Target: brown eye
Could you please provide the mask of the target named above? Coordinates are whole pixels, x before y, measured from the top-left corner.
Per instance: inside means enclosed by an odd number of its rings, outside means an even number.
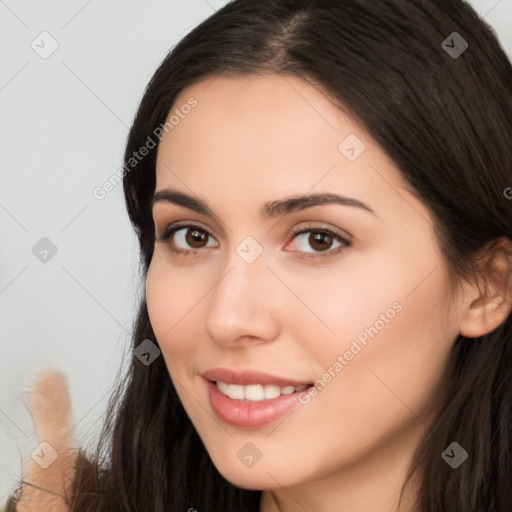
[[[332,244],[333,240],[332,236],[326,233],[320,232],[311,232],[311,233],[308,239],[310,246],[314,249],[319,251],[323,251],[329,249]]]
[[[199,250],[216,245],[214,238],[206,231],[194,225],[184,225],[172,226],[164,230],[162,234],[155,237],[155,241],[168,244],[171,251],[177,254],[184,255],[197,255],[203,252]]]
[[[334,256],[344,249],[351,246],[351,242],[340,235],[326,228],[311,228],[301,230],[294,233],[293,243],[296,249],[294,252],[299,253],[301,258],[306,258],[319,259]]]
[[[186,243],[193,248],[201,248],[205,246],[202,244],[207,242],[208,236],[205,232],[197,229],[191,229],[189,228],[186,232],[185,239]]]
[[[200,229],[192,227],[191,228],[180,230],[185,232],[185,243],[190,247],[194,249],[201,249],[207,245],[208,241],[208,233]]]

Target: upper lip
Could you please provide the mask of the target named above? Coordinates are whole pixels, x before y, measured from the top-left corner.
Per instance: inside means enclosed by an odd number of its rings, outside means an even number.
[[[230,384],[248,385],[253,384],[259,384],[263,385],[274,384],[280,386],[292,386],[296,387],[310,384],[310,382],[294,380],[252,370],[238,370],[227,368],[214,368],[206,371],[202,374],[205,379],[212,381],[219,381]]]

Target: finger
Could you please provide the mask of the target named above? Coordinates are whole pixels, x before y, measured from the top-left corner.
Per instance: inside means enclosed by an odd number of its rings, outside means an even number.
[[[17,508],[18,512],[33,512],[41,510],[56,512],[65,512],[67,508],[63,498],[73,479],[75,474],[74,464],[76,455],[76,451],[71,440],[70,430],[71,424],[71,403],[66,376],[60,372],[52,371],[45,371],[35,376],[33,383],[28,406],[33,418],[35,429],[40,443],[33,451],[25,477],[21,495]]]
[[[71,430],[71,402],[67,379],[64,374],[56,371],[45,371],[35,376],[30,395],[29,409],[32,415],[37,436],[40,441],[44,441],[61,446],[70,442]]]

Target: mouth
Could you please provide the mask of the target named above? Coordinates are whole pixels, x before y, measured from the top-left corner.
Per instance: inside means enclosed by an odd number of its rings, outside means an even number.
[[[205,379],[206,389],[210,405],[217,417],[224,422],[233,426],[246,429],[256,429],[277,421],[289,413],[301,403],[300,396],[308,390],[314,384],[285,385],[253,383],[247,384],[240,384],[218,380]]]
[[[211,407],[218,418],[228,424],[242,428],[254,429],[262,427],[280,419],[302,403],[299,397],[315,384],[306,381],[302,381],[249,369],[218,367],[209,369],[202,374],[207,386],[207,393]]]
[[[284,386],[280,386],[276,384],[268,384],[264,385],[260,384],[252,384],[246,385],[232,384],[221,381],[212,381],[220,392],[231,399],[238,400],[256,402],[264,401],[274,399],[284,395],[288,395],[305,390],[307,388],[312,386],[314,384],[304,384],[297,386],[288,385]]]

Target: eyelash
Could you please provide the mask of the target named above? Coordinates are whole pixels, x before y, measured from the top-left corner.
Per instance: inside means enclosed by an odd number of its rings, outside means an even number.
[[[335,240],[343,244],[336,248],[325,251],[313,253],[309,253],[302,252],[300,258],[307,259],[318,260],[333,256],[339,253],[345,247],[350,247],[352,244],[348,240],[331,230],[326,228],[316,228],[309,226],[292,232],[293,239],[302,234],[311,232],[325,234],[330,236]],[[197,225],[188,223],[173,226],[166,228],[163,233],[155,237],[156,242],[166,243],[172,236],[175,232],[184,228],[194,228],[206,234],[211,237],[208,231]],[[171,244],[169,244],[171,251],[177,255],[190,256],[197,256],[202,249],[196,249],[186,250],[175,247]]]

